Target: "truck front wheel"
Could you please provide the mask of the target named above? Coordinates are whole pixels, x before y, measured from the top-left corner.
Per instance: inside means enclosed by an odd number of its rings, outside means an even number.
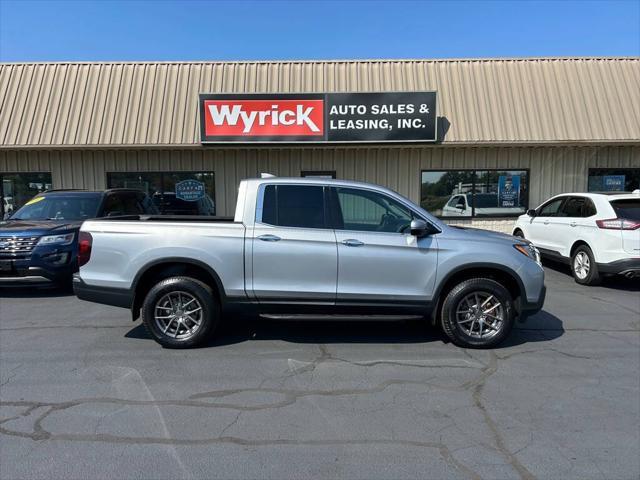
[[[471,278],[463,281],[452,288],[445,297],[441,312],[441,319],[443,330],[453,343],[461,347],[484,348],[490,348],[500,343],[509,333],[514,323],[514,308],[511,296],[504,286],[494,280],[486,278]]]
[[[165,347],[172,348],[187,348],[196,346],[207,340],[212,334],[219,322],[220,313],[219,305],[211,288],[201,281],[188,277],[177,276],[164,279],[151,288],[145,298],[141,308],[142,321],[146,329],[153,339]]]

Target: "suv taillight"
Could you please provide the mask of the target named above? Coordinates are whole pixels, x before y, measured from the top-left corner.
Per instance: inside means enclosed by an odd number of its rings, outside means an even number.
[[[596,220],[597,226],[602,229],[628,230],[634,230],[640,228],[640,221],[636,221],[627,219],[616,218],[614,219]]]
[[[90,233],[81,231],[79,234],[78,247],[78,267],[85,265],[90,259],[92,246],[92,237]]]

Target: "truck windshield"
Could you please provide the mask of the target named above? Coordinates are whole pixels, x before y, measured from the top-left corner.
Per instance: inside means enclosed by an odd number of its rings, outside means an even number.
[[[66,220],[77,221],[96,217],[98,212],[101,197],[99,193],[89,193],[81,195],[47,195],[46,193],[35,197],[14,213],[10,218],[12,220]]]

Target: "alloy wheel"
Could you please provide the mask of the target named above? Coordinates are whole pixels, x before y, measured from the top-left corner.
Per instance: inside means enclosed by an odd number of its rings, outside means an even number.
[[[462,299],[459,303],[456,310],[456,320],[458,325],[464,332],[468,336],[479,339],[486,339],[491,338],[498,334],[502,329],[505,322],[505,308],[495,295],[485,292],[473,292]]]
[[[584,280],[589,275],[590,267],[590,260],[588,255],[583,251],[579,251],[576,255],[574,259],[573,267],[576,275],[580,280]]]
[[[203,322],[203,308],[199,301],[192,295],[183,291],[176,291],[167,293],[156,302],[154,310],[154,318],[156,325],[162,333],[170,337],[181,340],[189,338],[195,334],[201,326]]]

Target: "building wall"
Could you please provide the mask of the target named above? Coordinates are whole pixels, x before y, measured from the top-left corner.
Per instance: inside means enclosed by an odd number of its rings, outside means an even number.
[[[269,93],[436,91],[439,136],[444,143],[469,144],[496,144],[581,142],[636,142],[640,137],[640,57],[625,58],[557,58],[414,60],[206,62],[0,63],[0,144],[9,147],[46,146],[98,148],[120,147],[141,148],[145,146],[197,147],[199,143],[198,93]]]
[[[262,171],[281,176],[300,176],[301,170],[335,170],[338,178],[366,181],[388,186],[419,203],[420,193],[420,171],[428,169],[498,168],[503,169],[530,169],[530,184],[529,203],[532,208],[552,195],[564,192],[587,190],[587,169],[595,167],[640,168],[640,145],[630,146],[575,147],[537,147],[531,146],[499,147],[395,146],[367,147],[358,146],[332,147],[328,146],[310,147],[206,148],[174,150],[97,150],[0,150],[0,172],[51,171],[54,188],[75,188],[102,189],[106,187],[106,173],[120,171],[215,171],[217,212],[221,215],[233,215],[238,182],[244,178],[257,177]],[[469,220],[462,222],[506,231],[513,224],[513,220]]]

